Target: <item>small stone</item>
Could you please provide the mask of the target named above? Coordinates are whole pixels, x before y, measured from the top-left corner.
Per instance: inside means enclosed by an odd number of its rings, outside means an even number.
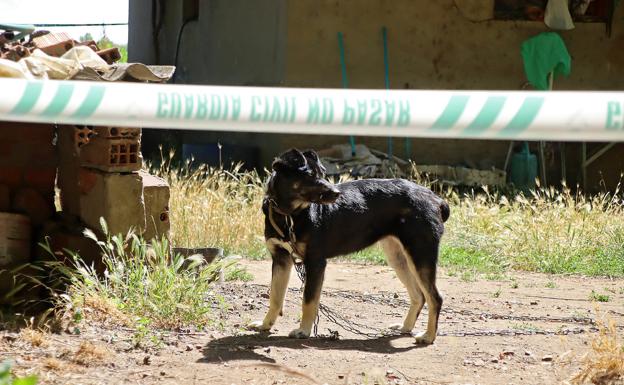
[[[188,344],[187,344],[185,348],[186,351],[192,351],[193,349],[192,345]]]
[[[396,299],[396,298],[400,298],[399,297],[398,293],[394,293],[393,297]]]
[[[493,358],[489,361],[493,363],[498,363],[499,361],[499,359],[497,358]]]
[[[150,355],[146,355],[143,359],[143,365],[150,365],[151,363],[151,357]]]
[[[262,350],[266,353],[270,353],[271,349],[270,347],[266,347]]]
[[[524,353],[525,356],[532,356],[532,352],[527,350],[525,350]]]
[[[509,351],[503,351],[503,355],[507,356],[511,356],[515,355],[514,351],[513,351],[507,350]]]
[[[8,342],[13,342],[17,340],[19,336],[17,333],[8,333],[2,336],[2,338]]]
[[[338,375],[338,379],[344,379],[345,376],[343,375]]]
[[[532,301],[531,300],[530,305],[538,305],[538,301]]]
[[[160,376],[165,376],[166,374],[166,372],[165,371],[161,371],[160,374]]]
[[[261,293],[260,296],[262,298],[269,299],[269,294],[267,293]]]
[[[542,361],[545,362],[549,362],[553,361],[553,356],[551,355],[546,355],[542,357]]]
[[[201,350],[203,347],[203,345],[199,344],[198,343],[195,347],[196,349]]]

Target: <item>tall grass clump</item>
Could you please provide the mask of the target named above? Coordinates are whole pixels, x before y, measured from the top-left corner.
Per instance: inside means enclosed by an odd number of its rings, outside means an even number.
[[[177,328],[187,326],[203,327],[211,323],[210,313],[214,306],[215,298],[208,298],[212,283],[219,277],[219,270],[226,267],[229,263],[221,261],[207,265],[201,260],[192,256],[187,258],[180,255],[170,255],[168,240],[154,241],[149,245],[131,231],[125,236],[108,234],[104,223],[105,239],[99,240],[93,232],[86,230],[85,235],[97,242],[101,249],[104,268],[103,273],[96,271],[95,267],[87,264],[77,255],[73,254],[74,264],[73,268],[58,267],[69,280],[69,285],[66,293],[60,296],[62,304],[78,319],[90,313],[100,320],[134,326],[137,319],[140,325],[161,328]]]
[[[441,257],[443,264],[475,267],[479,270],[501,270],[511,269],[552,273],[577,273],[591,275],[624,276],[624,208],[619,190],[612,193],[602,193],[589,197],[573,193],[565,186],[561,191],[550,188],[539,188],[528,197],[521,194],[511,197],[496,193],[491,193],[485,187],[482,194],[473,194],[460,197],[455,194],[449,194],[452,205]]]
[[[573,377],[571,382],[576,385],[591,383],[597,385],[624,384],[624,345],[619,337],[616,323],[612,319],[604,320],[599,319],[597,323],[599,335],[591,341],[591,350],[581,357],[581,370]]]
[[[179,167],[173,167],[171,162],[173,154],[167,159],[156,172],[167,180],[170,186],[171,235],[172,243],[177,247],[222,247],[226,255],[237,254],[253,258],[261,258],[267,255],[263,235],[263,218],[261,210],[261,204],[264,191],[262,178],[255,172],[242,172],[239,165],[230,170],[209,167],[205,165],[194,166],[190,161]]]
[[[561,190],[539,187],[529,195],[515,192],[492,192],[486,187],[462,194],[452,189],[442,189],[415,174],[412,179],[421,184],[435,188],[450,204],[451,212],[441,246],[440,263],[444,266],[476,272],[502,272],[511,269],[549,273],[624,276],[624,207],[619,189],[610,193],[606,192],[589,197],[572,191],[565,186]],[[253,258],[267,257],[263,237],[264,217],[261,210],[265,179],[256,172],[242,172],[239,166],[229,171],[220,168],[194,167],[188,162],[179,168],[173,168],[169,160],[158,172],[169,181],[171,189],[172,242],[175,246],[190,247],[223,247],[227,254],[238,254]],[[383,263],[384,257],[379,247],[374,247],[347,257],[359,261]]]

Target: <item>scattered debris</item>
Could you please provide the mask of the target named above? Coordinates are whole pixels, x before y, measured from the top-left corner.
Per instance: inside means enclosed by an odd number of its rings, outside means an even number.
[[[354,177],[372,178],[405,177],[415,172],[430,179],[435,179],[438,183],[453,186],[460,186],[479,187],[485,185],[503,187],[506,182],[506,172],[497,169],[487,170],[480,170],[459,166],[433,165],[415,165],[407,161],[367,147],[361,144],[355,146],[355,155],[350,145],[335,145],[327,149],[317,151],[326,170],[327,175],[331,177],[339,177],[343,175]]]
[[[88,341],[83,341],[80,345],[78,349],[74,354],[73,361],[78,364],[85,366],[88,366],[94,363],[102,361],[108,354],[106,350],[101,347],[97,346],[92,343]]]
[[[380,177],[399,177],[405,176],[410,163],[397,157],[390,158],[388,155],[379,151],[369,149],[366,145],[355,145],[355,154],[353,154],[350,145],[335,145],[328,149],[318,151],[319,156],[326,169],[326,175],[338,177],[342,175],[349,175],[353,177],[363,177],[367,178]]]
[[[0,77],[24,78],[29,79],[72,79],[81,80],[116,81],[127,80],[157,82],[165,82],[173,76],[175,66],[148,66],[138,63],[117,63],[122,57],[119,47],[113,47],[101,49],[93,40],[82,42],[76,41],[68,34],[63,32],[53,33],[47,31],[39,30],[16,40],[14,31],[5,31],[0,34]]]

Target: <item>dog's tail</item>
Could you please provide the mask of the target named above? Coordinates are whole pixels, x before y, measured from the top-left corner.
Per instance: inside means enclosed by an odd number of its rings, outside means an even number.
[[[442,200],[440,204],[440,214],[443,221],[444,222],[446,222],[450,215],[450,208],[448,204],[448,203],[443,200]]]

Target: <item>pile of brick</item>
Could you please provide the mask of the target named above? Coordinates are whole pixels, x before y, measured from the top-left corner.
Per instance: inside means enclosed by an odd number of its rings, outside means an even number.
[[[169,187],[164,180],[142,171],[141,128],[74,126],[60,126],[53,124],[20,123],[0,121],[0,304],[10,304],[37,295],[14,289],[21,287],[16,277],[34,274],[20,267],[34,261],[63,260],[69,257],[67,250],[77,253],[89,264],[101,269],[101,250],[94,241],[84,236],[84,230],[89,229],[103,237],[100,217],[106,221],[110,234],[125,234],[131,230],[149,240],[169,236]],[[94,56],[87,46],[106,62],[105,67],[119,60],[121,56],[118,48],[100,49],[94,41],[77,42],[65,34],[40,31],[31,34],[25,39],[15,40],[12,32],[0,33],[0,58],[13,61],[30,60],[41,54],[35,49],[55,58],[70,52],[83,50]],[[175,68],[171,66],[145,66],[139,63],[110,65],[112,76],[95,71],[97,76],[88,80],[120,81],[125,79],[149,82],[165,82],[171,77]],[[137,67],[149,69],[136,76],[131,70]],[[49,250],[39,247],[40,243],[49,244]],[[55,202],[56,191],[60,191],[60,199]]]
[[[15,302],[16,298],[23,301],[26,296],[33,296],[32,292],[14,293],[14,286],[19,285],[18,278],[23,274],[29,275],[32,271],[23,267],[25,263],[30,262],[39,234],[45,223],[52,219],[55,211],[54,204],[56,168],[58,161],[58,155],[53,145],[54,129],[52,125],[38,125],[19,123],[0,122],[0,304]]]
[[[58,33],[54,33],[47,31],[38,31],[31,33],[29,41],[16,40],[18,41],[12,41],[15,33],[11,31],[6,31],[0,35],[0,58],[16,61],[26,57],[30,56],[35,49],[39,49],[51,56],[60,57],[72,48],[76,46],[88,46],[110,65],[121,59],[121,55],[119,49],[115,47],[104,49],[100,49],[95,41],[91,40],[89,41],[79,42],[73,39],[67,34],[63,32]]]
[[[133,128],[76,126],[59,126],[58,131],[59,162],[58,177],[58,184],[63,212],[78,218],[89,227],[96,230],[101,229],[100,218],[105,218],[110,234],[126,233],[131,228],[149,240],[169,235],[169,190],[166,181],[142,171],[142,158],[140,150],[141,128]]]

